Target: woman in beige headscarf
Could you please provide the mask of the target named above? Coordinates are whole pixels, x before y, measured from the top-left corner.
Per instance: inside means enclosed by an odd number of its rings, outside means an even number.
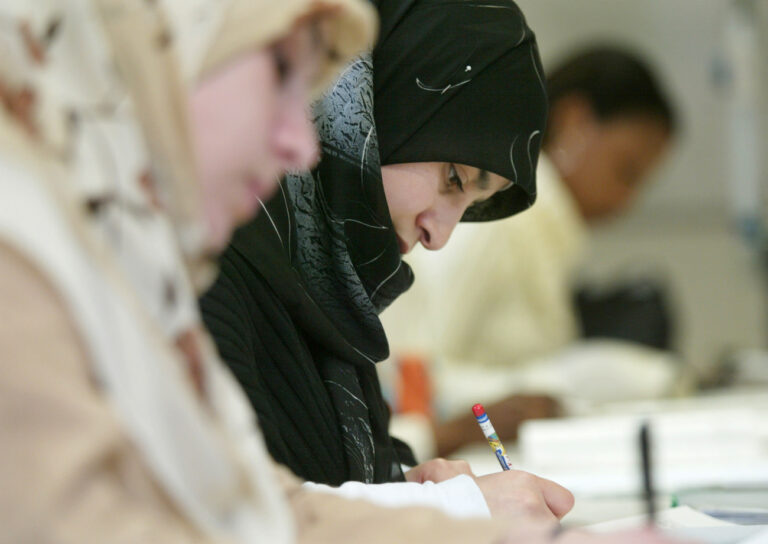
[[[307,167],[314,159],[316,144],[306,113],[310,85],[319,90],[345,61],[371,41],[374,25],[372,12],[356,0],[257,2],[249,1],[171,0],[164,2],[10,0],[0,7],[0,179],[0,318],[2,446],[2,540],[15,542],[136,540],[187,541],[220,538],[246,541],[291,542],[294,530],[289,511],[240,390],[221,367],[200,327],[190,283],[211,275],[206,255],[226,241],[235,223],[249,217],[286,168]],[[182,267],[177,238],[189,268]]]

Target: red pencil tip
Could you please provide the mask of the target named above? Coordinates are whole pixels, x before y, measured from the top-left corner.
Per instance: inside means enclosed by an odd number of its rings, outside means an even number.
[[[478,403],[479,404],[475,404],[472,408],[472,411],[475,416],[480,416],[484,414],[485,412],[483,405]]]

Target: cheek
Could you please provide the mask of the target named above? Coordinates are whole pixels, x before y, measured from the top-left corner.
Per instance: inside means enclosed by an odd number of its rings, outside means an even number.
[[[278,105],[278,87],[265,63],[266,59],[258,59],[246,66],[236,86],[232,88],[227,98],[229,102],[227,106],[226,127],[229,147],[238,155],[232,159],[237,162],[232,165],[235,169],[251,168],[257,161],[253,159],[263,157],[270,151],[270,135],[273,129],[273,117]]]
[[[265,54],[253,54],[232,63],[205,81],[195,93],[192,100],[192,115],[196,149],[203,173],[226,178],[239,175],[254,162],[254,158],[265,154],[268,150],[268,139],[272,124],[271,119],[275,106],[277,88],[270,66],[270,58]]]
[[[383,186],[388,207],[390,215],[393,220],[401,216],[403,212],[403,202],[401,202],[400,193],[397,182],[390,179],[384,178]]]
[[[385,166],[382,170],[383,184],[390,215],[398,233],[405,236],[409,240],[413,238],[412,233],[419,217],[425,213],[429,213],[434,204],[438,191],[440,179],[439,165],[435,165],[431,163],[412,163],[410,164]]]
[[[423,210],[425,198],[423,193],[425,192],[421,187],[418,179],[411,179],[414,177],[402,175],[385,181],[384,188],[387,202],[390,214],[394,222],[404,221],[407,220],[412,222],[418,214]]]
[[[202,82],[190,98],[190,122],[201,186],[204,214],[214,246],[227,239],[233,226],[253,213],[256,202],[254,190],[245,182],[258,173],[257,169],[269,152],[269,138],[277,87],[267,59],[253,54],[229,65]]]

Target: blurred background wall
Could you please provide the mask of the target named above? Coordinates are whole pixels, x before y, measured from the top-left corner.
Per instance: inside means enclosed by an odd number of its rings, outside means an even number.
[[[765,82],[768,78],[768,0],[537,0],[518,0],[538,38],[545,67],[583,45],[598,41],[628,45],[644,55],[656,69],[678,109],[682,126],[675,148],[630,213],[621,220],[599,228],[584,275],[601,281],[623,274],[650,271],[667,277],[678,312],[678,345],[685,360],[703,370],[709,368],[729,349],[764,347],[768,336],[768,273],[761,266],[755,250],[737,226],[740,216],[734,210],[735,192],[743,181],[732,165],[729,100],[733,71],[728,59],[728,28],[736,5],[746,8],[762,39],[756,79],[763,84],[761,104],[768,104]],[[763,127],[768,126],[765,107],[757,114]],[[761,185],[768,187],[765,166],[760,166]],[[768,217],[760,194],[758,206],[762,218]],[[768,151],[764,134],[758,144],[762,154]]]

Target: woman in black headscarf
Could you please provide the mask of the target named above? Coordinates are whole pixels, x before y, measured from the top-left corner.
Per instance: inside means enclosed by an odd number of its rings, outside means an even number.
[[[376,483],[402,480],[401,463],[413,462],[408,450],[388,435],[388,410],[382,398],[374,364],[388,357],[388,345],[377,315],[413,282],[412,272],[400,257],[418,242],[433,250],[441,247],[458,221],[485,221],[510,216],[529,207],[535,199],[535,168],[546,116],[546,100],[535,39],[518,7],[509,0],[378,0],[382,35],[371,56],[352,63],[314,112],[321,141],[322,159],[314,171],[289,177],[255,222],[240,230],[222,260],[220,278],[202,300],[204,316],[222,354],[247,393],[256,410],[271,454],[304,479],[337,485],[349,480]]]

